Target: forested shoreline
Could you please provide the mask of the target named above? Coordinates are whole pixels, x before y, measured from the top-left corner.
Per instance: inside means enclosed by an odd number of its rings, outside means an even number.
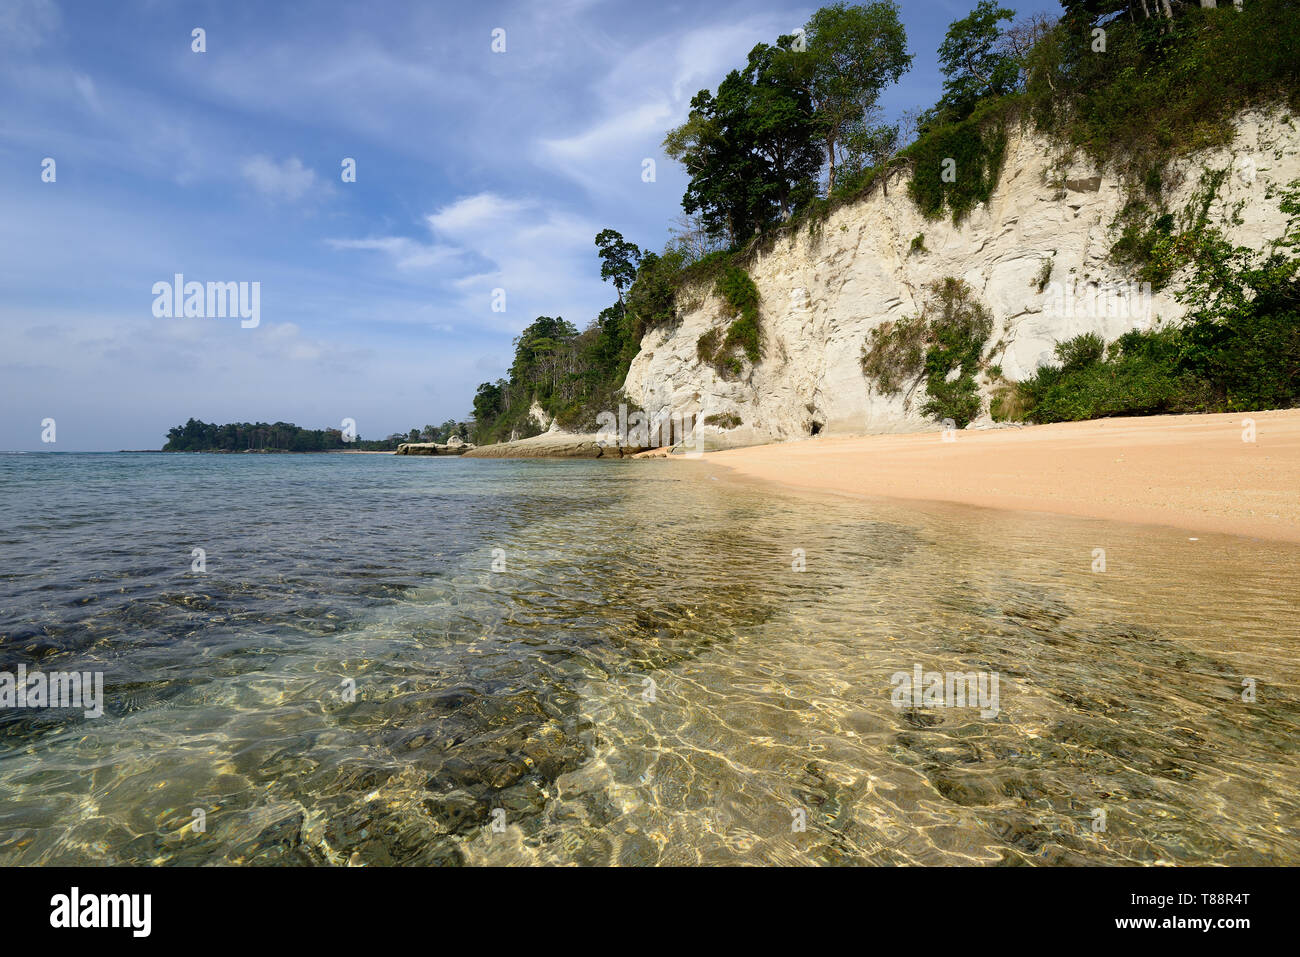
[[[407,433],[393,433],[383,439],[367,440],[354,433],[346,433],[342,428],[308,429],[286,422],[231,423],[220,425],[191,418],[185,424],[169,430],[166,443],[161,450],[165,452],[278,453],[309,453],[339,451],[395,451],[399,444],[411,442],[446,442],[451,436],[466,437],[471,430],[467,424],[449,420],[440,426],[427,425],[422,429],[412,429]]]

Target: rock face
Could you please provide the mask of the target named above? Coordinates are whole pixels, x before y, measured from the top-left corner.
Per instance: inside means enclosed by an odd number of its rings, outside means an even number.
[[[926,221],[909,197],[901,174],[860,202],[837,210],[814,230],[806,224],[781,236],[756,256],[747,269],[759,291],[765,343],[762,359],[728,382],[697,358],[697,339],[711,328],[725,328],[722,305],[707,287],[682,291],[677,324],[648,331],[626,379],[626,393],[652,416],[701,413],[716,424],[706,429],[706,447],[746,445],[813,435],[916,431],[939,428],[920,414],[918,396],[881,396],[864,376],[859,357],[873,327],[919,313],[926,284],[951,276],[965,280],[993,315],[994,327],[984,357],[1017,382],[1051,359],[1055,343],[1091,331],[1110,341],[1128,330],[1181,319],[1185,311],[1173,296],[1177,284],[1153,296],[1138,295],[1097,311],[1080,302],[1088,283],[1127,289],[1130,279],[1108,260],[1118,233],[1114,223],[1128,197],[1113,171],[1092,169],[1081,156],[1069,157],[1037,133],[1012,128],[998,185],[988,204],[977,208],[958,227],[948,218]],[[1230,148],[1209,151],[1173,164],[1168,209],[1180,213],[1196,193],[1206,171],[1229,169],[1209,215],[1235,243],[1261,248],[1284,232],[1285,216],[1279,212],[1277,190],[1300,175],[1300,134],[1287,114],[1250,112],[1237,118],[1237,137]],[[980,377],[985,412],[972,426],[987,425],[988,380]]]
[[[536,423],[541,429],[551,432],[561,432],[562,430],[558,424],[552,417],[547,414],[538,401],[534,399],[530,407],[528,415],[530,419]]]
[[[473,444],[467,444],[457,437],[452,436],[446,444],[430,443],[400,443],[394,454],[399,455],[421,455],[426,456],[449,455],[462,455],[475,448]]]
[[[621,446],[607,436],[592,434],[576,434],[553,430],[541,435],[516,441],[501,443],[474,448],[465,455],[469,458],[593,458],[616,459],[628,457],[645,450],[640,446]]]

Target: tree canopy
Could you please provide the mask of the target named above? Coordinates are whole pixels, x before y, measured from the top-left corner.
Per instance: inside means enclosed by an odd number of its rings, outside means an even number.
[[[691,177],[682,202],[687,213],[700,212],[710,233],[725,234],[732,244],[748,240],[753,234],[791,213],[795,205],[814,196],[822,156],[816,143],[810,93],[790,53],[793,37],[785,36],[774,46],[760,43],[751,50],[745,69],[731,71],[719,86],[716,95],[705,89],[695,95],[687,121],[667,134],[663,149],[684,165]]]
[[[605,228],[594,238],[601,264],[601,278],[614,284],[621,303],[624,289],[630,287],[635,278],[638,266],[643,254],[639,247],[625,240],[621,234],[610,228]]]
[[[867,120],[875,114],[884,87],[899,80],[910,68],[913,58],[907,51],[907,39],[896,4],[887,0],[856,6],[838,2],[815,11],[806,26],[806,63],[801,67],[811,95],[815,126],[823,143],[828,171],[827,192],[836,189],[837,150],[843,148],[859,161],[889,128],[870,125]]]
[[[952,23],[939,50],[941,70],[945,77],[943,88],[945,100],[943,111],[947,118],[960,121],[970,115],[980,98],[1004,95],[1013,91],[1018,83],[1020,72],[1019,64],[1004,45],[1001,24],[1014,20],[1014,11],[997,5],[993,0],[981,0],[969,16]]]

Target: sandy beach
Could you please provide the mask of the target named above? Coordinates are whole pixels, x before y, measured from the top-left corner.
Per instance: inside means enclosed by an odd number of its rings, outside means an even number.
[[[952,502],[1002,509],[1056,513],[1287,541],[1300,541],[1300,409],[1270,412],[1110,419],[984,431],[958,431],[946,442],[939,433],[822,438],[707,454],[706,460],[729,468],[739,476],[797,487],[852,495]]]

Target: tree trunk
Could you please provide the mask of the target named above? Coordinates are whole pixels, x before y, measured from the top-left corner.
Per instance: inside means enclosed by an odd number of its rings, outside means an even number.
[[[828,183],[827,196],[829,197],[834,190],[836,178],[836,170],[834,144],[834,137],[828,135],[826,142],[827,144],[828,166],[829,170],[828,175]]]

